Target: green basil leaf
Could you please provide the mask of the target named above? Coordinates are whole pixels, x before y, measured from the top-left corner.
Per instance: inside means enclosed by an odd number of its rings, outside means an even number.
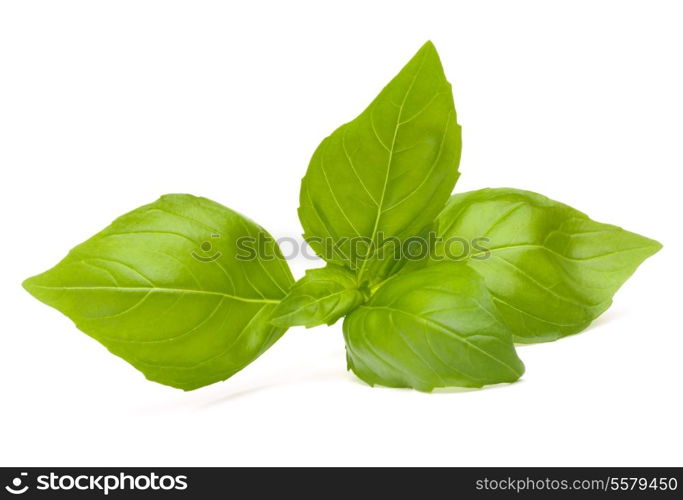
[[[391,387],[409,387],[428,392],[436,387],[474,387],[517,380],[524,373],[524,366],[516,354],[510,332],[499,320],[489,294],[480,277],[465,265],[460,263],[444,263],[409,273],[396,275],[383,284],[369,301],[352,312],[343,322],[349,368],[370,385],[378,384]]]
[[[596,222],[577,210],[536,193],[509,189],[486,189],[454,195],[436,221],[439,242],[435,257],[438,262],[444,258],[466,258],[469,265],[483,277],[503,320],[512,331],[516,342],[528,343],[549,341],[581,331],[610,306],[614,294],[643,261],[661,248],[660,243],[615,226]]]
[[[276,326],[287,327],[300,325],[308,328],[323,324],[330,325],[354,309],[364,301],[365,297],[363,292],[357,287],[354,275],[343,267],[332,265],[326,267],[307,271],[305,276],[295,284],[284,299],[275,308],[272,314],[272,321]]]
[[[75,248],[55,267],[24,282],[24,287],[38,299],[59,310],[73,320],[77,327],[140,370],[148,379],[175,387],[190,390],[228,378],[251,362],[275,342],[286,330],[270,324],[270,314],[292,284],[293,278],[274,240],[265,238],[264,254],[257,258],[244,250],[254,239],[268,234],[252,221],[225,207],[209,200],[188,195],[167,195],[153,203],[139,208],[115,220],[110,226]]]
[[[305,231],[305,237],[313,249],[326,261],[350,268],[357,273],[359,283],[368,282],[372,284],[393,271],[393,265],[376,265],[378,260],[393,258],[395,251],[383,252],[386,246],[395,249],[402,239],[411,238],[429,225],[444,206],[457,180],[461,146],[460,128],[457,123],[451,88],[445,76],[435,48],[429,41],[381,92],[365,111],[352,121],[340,127],[324,140],[316,150],[301,185],[299,216]]]

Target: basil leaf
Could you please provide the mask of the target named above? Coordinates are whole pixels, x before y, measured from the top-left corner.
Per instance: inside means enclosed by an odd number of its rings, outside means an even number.
[[[516,354],[510,332],[499,320],[489,294],[479,276],[465,265],[458,263],[444,263],[413,272],[394,276],[381,286],[369,302],[353,311],[344,321],[348,367],[370,385],[380,384],[391,387],[409,387],[428,392],[436,387],[480,387],[487,384],[515,381],[523,374],[524,366]]]
[[[272,321],[276,326],[287,327],[301,325],[308,328],[323,324],[332,324],[362,303],[364,299],[364,293],[357,287],[354,274],[339,266],[329,265],[324,268],[310,270],[306,271],[306,275],[294,285],[285,298],[275,308],[272,314]]]
[[[584,214],[568,206],[532,192],[506,188],[477,190],[453,196],[437,220],[437,231],[440,243],[435,260],[461,255],[463,245],[475,245],[469,247],[468,264],[483,277],[502,318],[512,331],[516,342],[528,343],[549,341],[581,331],[610,306],[614,294],[643,261],[661,248],[660,243],[618,227],[593,221]]]
[[[286,330],[270,324],[270,314],[294,281],[273,238],[265,238],[264,255],[255,257],[239,247],[240,240],[247,248],[249,242],[267,233],[253,222],[227,208],[209,200],[188,195],[167,195],[153,203],[139,208],[115,220],[110,226],[75,248],[55,267],[24,282],[24,287],[38,299],[59,310],[73,320],[79,328],[140,370],[148,379],[175,387],[190,390],[228,378],[251,362],[275,342]]]
[[[315,152],[301,185],[299,216],[305,231],[305,237],[313,249],[326,261],[350,268],[357,273],[359,283],[368,282],[372,284],[393,271],[393,265],[377,265],[377,260],[392,259],[399,242],[417,234],[433,221],[446,202],[457,179],[461,147],[460,127],[457,123],[450,84],[446,80],[436,49],[429,41],[381,92],[365,111],[352,121],[340,127],[322,142]]]

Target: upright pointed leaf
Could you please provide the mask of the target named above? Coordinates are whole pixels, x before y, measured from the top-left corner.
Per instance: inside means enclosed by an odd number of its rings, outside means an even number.
[[[365,111],[352,121],[340,127],[322,142],[315,152],[301,186],[299,216],[305,231],[305,236],[315,251],[329,262],[348,267],[357,273],[359,282],[367,281],[372,284],[391,272],[394,266],[377,264],[377,259],[391,259],[394,251],[384,252],[387,246],[396,247],[401,241],[417,234],[429,224],[444,206],[457,179],[461,147],[460,128],[457,123],[450,83],[446,80],[436,49],[429,41],[381,92]]]

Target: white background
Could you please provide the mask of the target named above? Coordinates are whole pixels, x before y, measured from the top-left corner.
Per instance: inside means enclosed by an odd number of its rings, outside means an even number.
[[[683,11],[679,2],[483,1],[188,2],[5,1],[0,4],[0,150],[2,241],[0,248],[0,465],[555,465],[683,465],[681,300],[683,125]],[[614,223],[664,242],[664,250],[645,263],[617,295],[613,307],[585,333],[554,343],[519,348],[528,370],[519,383],[482,390],[424,394],[412,391],[368,387],[346,372],[341,327],[291,330],[267,353],[229,381],[188,393],[155,384],[75,328],[68,319],[32,298],[20,286],[21,280],[54,265],[71,248],[125,212],[171,191],[207,196],[253,218],[277,236],[300,234],[297,214],[299,182],[315,147],[324,136],[359,113],[428,38],[436,44],[453,87],[464,143],[458,191],[498,185],[530,189],[575,206],[600,221]],[[297,278],[313,262],[291,262]]]

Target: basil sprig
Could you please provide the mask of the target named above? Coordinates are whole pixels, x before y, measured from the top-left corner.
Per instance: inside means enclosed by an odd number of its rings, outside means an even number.
[[[348,367],[368,384],[430,391],[437,387],[474,387],[517,380],[525,370],[513,343],[545,342],[580,332],[609,307],[616,292],[644,260],[662,248],[658,242],[612,225],[595,222],[579,211],[535,193],[514,189],[484,189],[450,196],[459,175],[461,137],[451,90],[434,46],[428,41],[358,117],[334,131],[317,147],[301,185],[299,215],[307,242],[328,264],[295,282],[276,242],[265,230],[247,218],[213,201],[189,195],[166,195],[115,220],[109,227],[77,246],[55,267],[23,282],[28,292],[72,319],[77,327],[141,371],[148,379],[188,391],[231,377],[274,344],[290,326],[332,324],[342,317]]]

